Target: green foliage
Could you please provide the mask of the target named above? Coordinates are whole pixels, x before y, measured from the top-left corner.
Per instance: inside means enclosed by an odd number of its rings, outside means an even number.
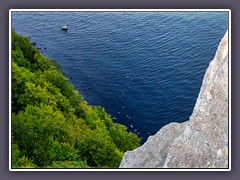
[[[101,107],[97,106],[95,107],[87,105],[72,84],[69,83],[67,78],[63,76],[60,66],[54,61],[44,56],[30,43],[28,38],[20,36],[12,30],[12,167],[15,168],[79,168],[102,167],[118,167],[124,152],[135,148],[140,145],[140,140],[135,134],[128,132],[126,127],[113,122],[110,115]]]
[[[22,156],[22,155],[19,149],[17,144],[13,143],[12,144],[12,167],[14,168],[18,167],[23,168],[35,168],[36,166],[32,161],[27,158],[28,157]]]
[[[52,166],[46,166],[49,168],[89,168],[89,165],[88,167],[85,161],[77,160],[79,161],[60,161],[62,162],[58,161],[53,161],[51,165]]]

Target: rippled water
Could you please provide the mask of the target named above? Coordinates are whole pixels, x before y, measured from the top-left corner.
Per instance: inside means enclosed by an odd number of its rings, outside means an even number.
[[[70,80],[89,104],[103,106],[112,116],[115,122],[121,123],[127,126],[129,130],[136,133],[145,141],[149,135],[155,134],[160,128],[171,122],[182,122],[188,119],[193,110],[205,71],[209,63],[213,58],[218,45],[228,26],[228,12],[223,12],[14,12],[12,18],[12,26],[18,34],[30,36],[32,41],[37,42],[37,46],[43,54],[61,63],[63,68]],[[68,31],[62,31],[60,27],[66,24],[70,27]]]

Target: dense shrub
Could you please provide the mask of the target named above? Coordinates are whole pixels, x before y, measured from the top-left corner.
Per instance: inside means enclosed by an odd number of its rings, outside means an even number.
[[[140,140],[135,134],[128,132],[126,127],[113,122],[110,115],[103,108],[98,106],[94,107],[86,104],[81,96],[74,87],[63,74],[59,65],[54,61],[44,56],[30,43],[28,38],[20,36],[12,30],[12,168],[78,168],[101,167],[118,167],[125,151],[134,149],[139,146]]]

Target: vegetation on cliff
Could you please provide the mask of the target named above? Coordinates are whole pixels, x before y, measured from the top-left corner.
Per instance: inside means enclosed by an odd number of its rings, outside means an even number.
[[[135,134],[128,132],[125,126],[113,122],[110,115],[105,112],[104,108],[97,106],[93,106],[87,105],[74,87],[63,74],[59,65],[54,61],[44,56],[32,45],[27,37],[23,37],[17,34],[12,29],[12,126],[12,168],[77,168],[100,167],[118,167],[125,151],[134,149],[139,146],[140,140]]]

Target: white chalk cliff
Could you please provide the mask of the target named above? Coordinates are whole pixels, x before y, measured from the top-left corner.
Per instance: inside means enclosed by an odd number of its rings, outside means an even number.
[[[228,148],[228,123],[228,115],[229,111],[228,106],[228,32],[226,32],[218,47],[215,57],[210,63],[203,80],[201,89],[199,94],[192,114],[189,120],[183,123],[170,123],[159,130],[154,136],[150,136],[146,142],[143,145],[132,151],[125,152],[124,156],[120,165],[120,168],[228,168],[229,163],[228,159],[229,155]]]

